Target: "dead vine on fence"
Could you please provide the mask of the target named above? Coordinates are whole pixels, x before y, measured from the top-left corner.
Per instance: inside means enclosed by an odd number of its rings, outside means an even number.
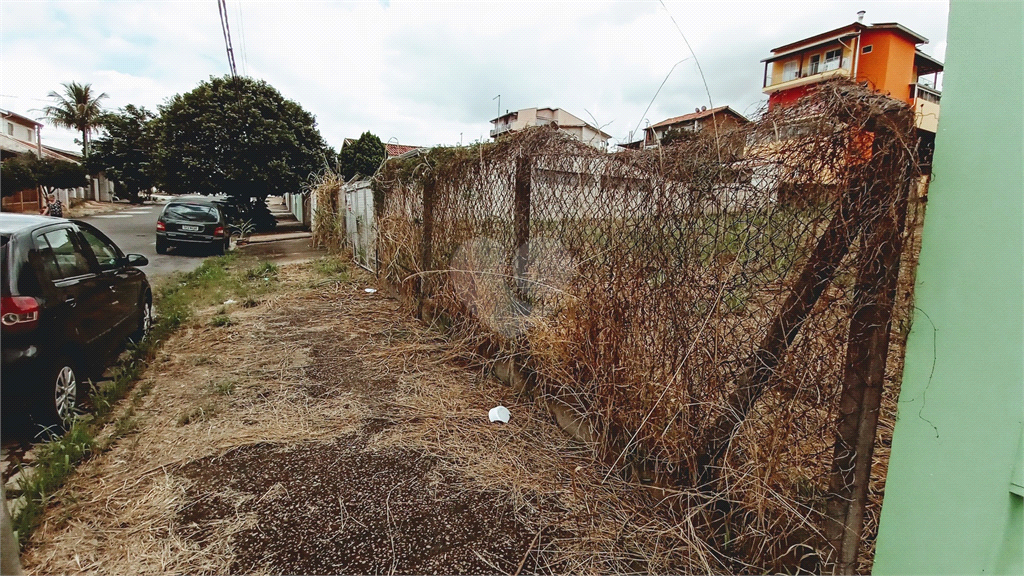
[[[342,239],[342,228],[343,214],[339,214],[339,200],[344,180],[341,175],[328,169],[320,173],[312,175],[306,187],[306,191],[311,198],[315,198],[315,207],[312,217],[312,243],[314,247],[325,248],[330,251],[339,250]]]
[[[387,164],[377,177],[380,265],[383,278],[419,304],[421,314],[450,321],[461,334],[477,336],[482,351],[524,362],[538,393],[571,406],[595,433],[597,455],[611,464],[610,472],[673,489],[673,510],[705,518],[702,547],[714,548],[720,571],[825,570],[838,561],[826,529],[831,477],[847,481],[846,469],[833,469],[850,450],[835,450],[841,395],[863,375],[846,361],[850,340],[860,333],[850,319],[867,306],[885,307],[885,289],[878,295],[864,283],[899,269],[907,196],[920,182],[912,111],[905,105],[851,83],[831,82],[797,105],[775,109],[739,129],[697,132],[670,147],[605,154],[549,128],[530,129],[485,146],[435,149],[421,157]],[[902,362],[902,328],[876,361],[888,383],[882,426],[887,431]],[[904,328],[909,321],[909,291],[901,290],[892,324]],[[866,514],[869,545],[880,500],[874,492]],[[706,571],[703,560],[677,569]]]

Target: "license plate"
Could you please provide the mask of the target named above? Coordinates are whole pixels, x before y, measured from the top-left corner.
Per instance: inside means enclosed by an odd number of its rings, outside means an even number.
[[[193,232],[197,232],[201,229],[200,228],[199,226],[191,225],[182,225],[181,228],[184,231]]]

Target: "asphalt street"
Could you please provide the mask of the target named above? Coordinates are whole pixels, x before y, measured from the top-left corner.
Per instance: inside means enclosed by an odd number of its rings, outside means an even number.
[[[188,272],[198,267],[204,259],[212,254],[212,250],[191,249],[172,249],[168,254],[162,255],[157,254],[155,248],[156,221],[163,207],[163,203],[146,203],[146,204],[111,213],[84,217],[80,219],[91,224],[106,234],[127,254],[142,254],[148,258],[149,264],[143,268],[149,278],[154,279],[168,276],[177,271]]]

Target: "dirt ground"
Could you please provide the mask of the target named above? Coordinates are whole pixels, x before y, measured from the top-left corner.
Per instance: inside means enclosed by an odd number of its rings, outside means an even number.
[[[374,278],[362,272],[330,277],[312,262],[281,266],[276,292],[257,301],[209,308],[168,341],[136,389],[150,391],[132,407],[125,401],[120,426],[109,425],[105,434],[124,434],[115,447],[85,463],[57,495],[21,557],[29,573],[109,574],[228,573],[232,574],[587,573],[667,572],[682,555],[698,559],[703,552],[689,543],[687,523],[651,518],[652,502],[643,490],[603,474],[587,447],[571,441],[556,427],[542,407],[512,393],[437,332],[421,324],[382,292],[368,293]],[[489,423],[486,412],[500,403],[510,408],[513,419],[506,425]]]

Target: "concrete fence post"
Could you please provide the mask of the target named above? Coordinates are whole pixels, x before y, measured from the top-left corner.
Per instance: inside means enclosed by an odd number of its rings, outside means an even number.
[[[517,161],[514,186],[513,217],[514,241],[515,250],[513,266],[516,288],[521,298],[527,292],[526,275],[528,271],[531,207],[531,158],[523,154]]]
[[[895,190],[882,186],[872,203],[881,208],[865,225],[860,238],[858,271],[853,298],[854,309],[850,322],[831,473],[826,533],[837,554],[834,574],[852,574],[856,571],[871,473],[871,467],[889,349],[892,316],[898,283],[909,192],[915,181],[897,181]],[[900,174],[900,165],[908,159],[899,154],[885,154],[876,148],[880,174]],[[895,139],[894,135],[884,130],[875,132],[875,142]]]

